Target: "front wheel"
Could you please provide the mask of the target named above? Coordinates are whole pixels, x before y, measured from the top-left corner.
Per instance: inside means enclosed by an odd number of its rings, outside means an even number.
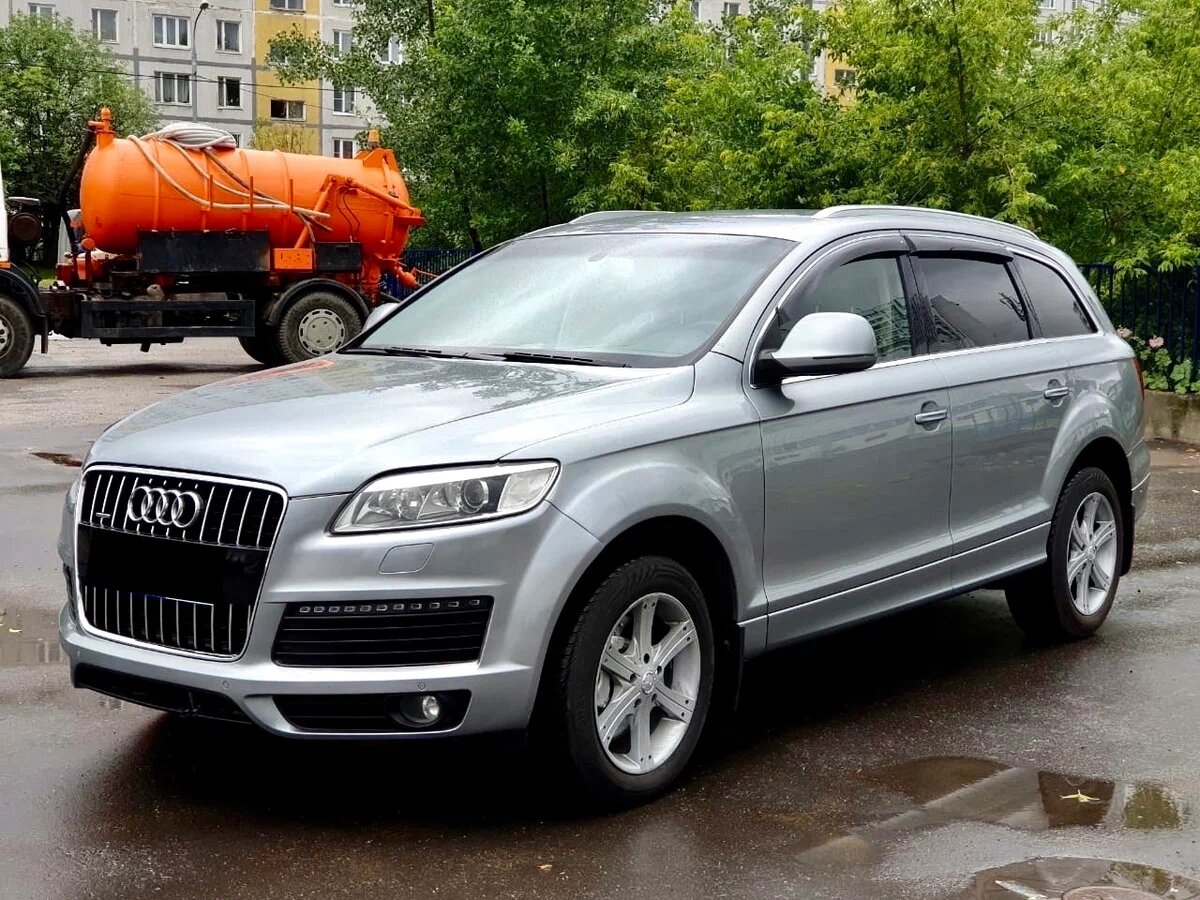
[[[256,335],[252,337],[242,337],[238,338],[240,345],[247,354],[256,361],[267,366],[273,366],[280,365],[283,361],[279,355],[275,342],[270,335]]]
[[[1073,640],[1089,636],[1097,630],[1109,614],[1117,591],[1123,559],[1124,531],[1123,508],[1111,479],[1100,468],[1088,467],[1077,472],[1062,491],[1051,524],[1047,561],[1037,568],[1014,579],[1006,589],[1008,603],[1016,623],[1030,635],[1040,640]]]
[[[622,565],[600,584],[584,607],[559,659],[553,714],[560,739],[558,751],[564,754],[577,781],[596,799],[611,807],[644,801],[666,790],[684,770],[700,738],[711,699],[714,674],[714,644],[711,620],[701,589],[687,570],[669,558],[646,556]]]
[[[12,376],[22,369],[28,360],[33,350],[35,336],[32,322],[25,310],[9,297],[0,295],[0,378]]]
[[[276,326],[275,343],[281,362],[297,362],[333,352],[361,331],[363,321],[359,312],[348,300],[331,291],[317,289],[306,293],[289,304]]]

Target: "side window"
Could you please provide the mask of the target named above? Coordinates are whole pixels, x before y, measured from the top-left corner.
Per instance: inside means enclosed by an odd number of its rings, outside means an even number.
[[[1031,337],[1026,309],[1003,262],[969,257],[941,256],[923,256],[921,260],[927,294],[933,317],[934,335],[930,351],[939,352],[1027,340]]]
[[[1079,300],[1063,278],[1052,268],[1042,263],[1026,258],[1019,258],[1018,264],[1020,275],[1041,328],[1042,336],[1047,338],[1071,336],[1091,333],[1095,330]]]
[[[777,322],[764,343],[764,349],[777,349],[791,328],[806,315],[815,312],[849,312],[861,315],[869,321],[876,334],[879,362],[913,356],[907,304],[898,256],[861,259],[847,263],[825,274],[815,286],[800,291],[781,308]]]

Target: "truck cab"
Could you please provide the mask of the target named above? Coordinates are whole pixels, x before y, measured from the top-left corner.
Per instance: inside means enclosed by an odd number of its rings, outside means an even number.
[[[0,169],[0,378],[11,376],[22,369],[33,351],[35,339],[40,336],[44,353],[48,342],[48,322],[35,280],[13,260],[10,242],[8,205],[6,201],[3,173]]]

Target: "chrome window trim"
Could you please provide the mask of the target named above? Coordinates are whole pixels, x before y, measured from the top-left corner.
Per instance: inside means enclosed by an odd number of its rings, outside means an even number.
[[[81,485],[85,483],[88,475],[94,472],[110,472],[123,475],[134,474],[193,479],[269,491],[279,496],[283,503],[276,535],[268,549],[263,571],[263,579],[259,586],[251,609],[245,645],[237,655],[221,654],[167,647],[92,628],[87,621],[83,607],[78,558],[78,531],[82,523],[81,519],[83,492],[82,488],[76,505],[72,535],[73,595],[71,599],[75,609],[78,628],[89,636],[176,656],[230,662],[241,659],[249,648],[262,592],[278,538],[287,512],[289,497],[284,488],[271,483],[179,470],[99,463],[86,466],[81,473]],[[197,546],[221,546],[209,544],[197,544]]]

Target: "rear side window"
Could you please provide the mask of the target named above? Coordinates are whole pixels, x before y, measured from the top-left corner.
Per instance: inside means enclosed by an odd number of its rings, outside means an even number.
[[[913,356],[907,304],[898,256],[886,256],[856,260],[842,265],[825,274],[818,283],[802,292],[783,306],[777,326],[764,342],[764,349],[776,349],[793,326],[806,315],[816,312],[846,312],[861,315],[871,324],[876,336],[879,362]]]
[[[1092,333],[1094,329],[1081,303],[1064,279],[1052,268],[1042,263],[1026,258],[1020,258],[1018,264],[1020,275],[1041,328],[1042,336],[1048,338],[1071,336]]]
[[[967,257],[944,256],[920,258],[925,278],[925,288],[932,311],[935,332],[930,351],[937,352],[1023,341],[1030,338],[1028,315],[1016,287],[1003,262]]]

